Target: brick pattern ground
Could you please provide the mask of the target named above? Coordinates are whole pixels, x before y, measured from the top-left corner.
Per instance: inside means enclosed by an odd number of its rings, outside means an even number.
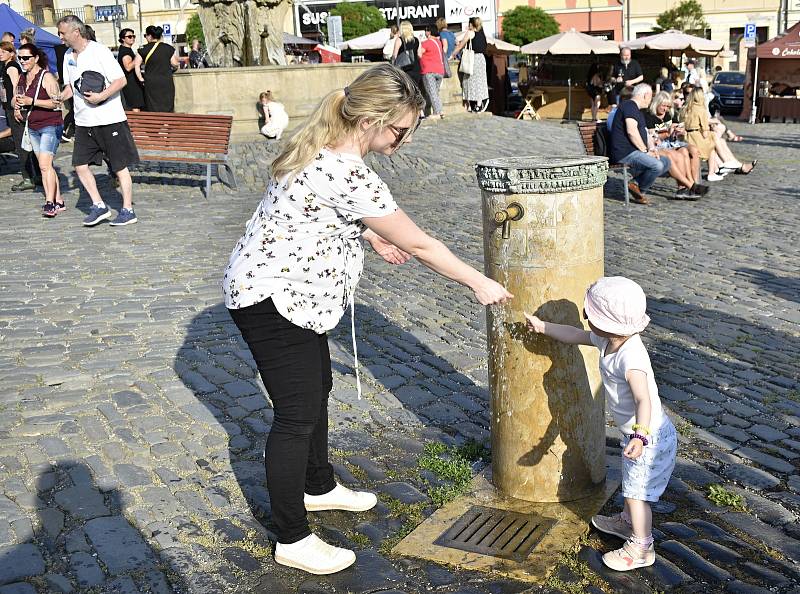
[[[0,594],[37,592],[194,593],[372,592],[513,593],[530,589],[526,584],[387,555],[386,545],[433,508],[427,493],[435,478],[416,466],[424,444],[438,439],[452,445],[487,438],[489,418],[483,311],[462,287],[442,281],[416,263],[393,269],[370,256],[356,307],[366,397],[357,400],[347,319],[331,335],[335,382],[330,413],[332,454],[340,481],[382,493],[378,509],[359,515],[331,512],[311,514],[315,531],[358,550],[357,566],[332,577],[311,577],[273,564],[268,529],[269,499],[263,484],[263,445],[273,414],[245,345],[221,304],[219,281],[229,253],[259,199],[275,144],[235,145],[233,161],[241,186],[237,193],[215,183],[211,200],[203,198],[201,171],[188,166],[143,167],[136,173],[135,203],[141,222],[131,227],[83,229],[79,220],[90,206],[62,152],[57,161],[69,209],[52,221],[39,217],[40,195],[10,193],[16,175],[0,175],[3,265],[0,274]],[[667,202],[672,183],[659,181],[652,207],[623,206],[619,179],[609,181],[606,202],[606,273],[634,277],[647,291],[653,323],[645,334],[667,408],[681,432],[679,463],[665,498],[656,508],[658,564],[641,573],[619,574],[603,569],[599,557],[617,543],[594,534],[560,566],[544,591],[799,592],[800,511],[800,383],[798,379],[800,222],[797,185],[800,154],[797,125],[736,126],[748,141],[733,146],[742,157],[760,159],[752,176],[730,176],[700,203]],[[574,126],[481,117],[452,119],[421,128],[413,145],[394,157],[371,159],[402,205],[423,226],[476,266],[482,265],[480,207],[472,165],[481,159],[524,154],[573,155],[582,151]],[[706,498],[708,485],[720,483],[743,498],[747,511],[718,507]],[[121,201],[102,173],[100,186],[112,208]],[[619,453],[610,429],[608,452]]]

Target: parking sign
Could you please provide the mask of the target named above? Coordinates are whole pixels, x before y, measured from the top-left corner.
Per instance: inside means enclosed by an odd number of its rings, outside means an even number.
[[[168,24],[163,24],[163,35],[169,36],[173,35],[171,33],[171,24],[166,23]]]
[[[744,30],[744,46],[749,48],[756,46],[756,23],[746,23]]]

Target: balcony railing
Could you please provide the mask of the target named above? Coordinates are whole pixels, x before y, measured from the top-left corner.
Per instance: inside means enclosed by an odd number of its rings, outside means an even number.
[[[45,25],[43,11],[40,9],[33,11],[25,11],[20,13],[23,17],[30,21],[37,26],[41,26]]]
[[[84,7],[73,7],[75,8],[54,9],[54,18],[57,23],[63,16],[73,15],[77,17],[82,20],[80,21],[86,22]]]

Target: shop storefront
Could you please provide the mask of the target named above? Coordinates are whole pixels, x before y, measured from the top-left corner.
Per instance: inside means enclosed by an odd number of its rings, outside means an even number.
[[[496,15],[494,0],[350,0],[366,2],[378,8],[383,14],[388,27],[398,21],[409,20],[416,31],[434,23],[438,18],[443,17],[453,29],[461,29],[456,25],[465,25],[468,19],[477,16],[481,17],[487,34],[494,35]],[[296,29],[299,35],[314,37],[320,36],[331,10],[336,6],[337,2],[312,2],[294,3]]]

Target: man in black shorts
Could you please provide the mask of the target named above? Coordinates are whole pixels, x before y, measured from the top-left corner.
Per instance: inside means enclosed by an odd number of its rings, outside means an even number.
[[[138,220],[132,206],[132,181],[128,167],[139,162],[138,152],[129,128],[119,93],[126,83],[126,76],[108,48],[90,39],[87,29],[82,21],[72,14],[58,20],[58,33],[70,49],[65,53],[63,69],[65,88],[61,99],[73,98],[76,124],[72,163],[82,184],[92,200],[91,210],[82,223],[86,226],[92,226],[112,217],[111,212],[100,196],[90,165],[102,165],[104,158],[118,178],[123,199],[123,207],[110,225],[117,226],[132,224]]]

